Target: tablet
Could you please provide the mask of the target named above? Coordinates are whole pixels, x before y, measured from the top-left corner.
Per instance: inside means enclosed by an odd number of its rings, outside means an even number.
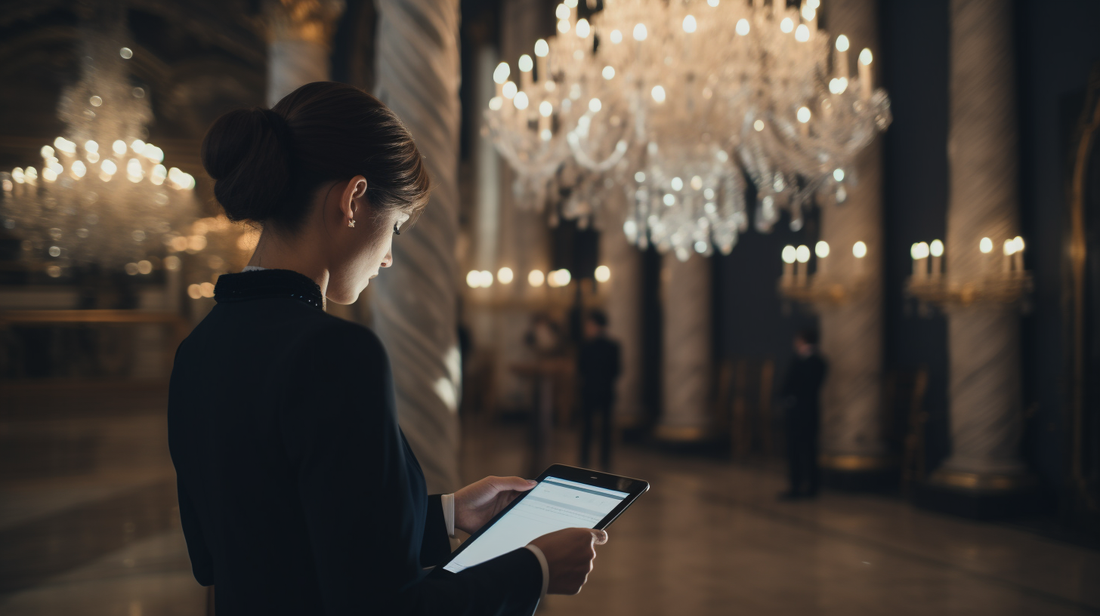
[[[439,568],[452,573],[456,573],[525,546],[538,537],[567,528],[579,527],[604,529],[641,495],[649,489],[649,484],[645,481],[564,465],[552,465],[540,476],[536,487],[522,494],[461,546]]]

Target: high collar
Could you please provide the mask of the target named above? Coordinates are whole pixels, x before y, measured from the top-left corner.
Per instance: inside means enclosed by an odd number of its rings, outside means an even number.
[[[219,277],[216,285],[214,298],[219,303],[224,303],[271,298],[292,298],[323,310],[324,300],[319,287],[312,279],[300,273],[291,270],[273,269],[266,269],[233,274],[224,274]]]

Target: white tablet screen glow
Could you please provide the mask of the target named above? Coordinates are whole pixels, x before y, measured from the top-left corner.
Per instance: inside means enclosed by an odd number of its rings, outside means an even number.
[[[524,546],[540,536],[563,529],[577,527],[592,528],[630,494],[624,492],[592,486],[555,477],[547,477],[503,517],[453,559],[443,567],[454,574]]]

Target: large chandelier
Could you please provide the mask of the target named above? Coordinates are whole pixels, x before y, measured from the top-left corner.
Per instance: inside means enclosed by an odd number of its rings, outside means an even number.
[[[64,135],[41,148],[42,163],[0,174],[3,198],[0,202],[0,220],[5,228],[22,236],[25,258],[45,262],[48,275],[59,278],[69,267],[94,263],[109,268],[123,267],[132,275],[151,273],[154,264],[145,257],[164,251],[182,236],[176,231],[193,220],[197,204],[192,192],[196,179],[177,168],[165,166],[163,150],[144,140],[152,117],[147,90],[130,82],[126,64],[134,52],[121,44],[126,30],[120,17],[105,28],[87,28],[82,36],[81,81],[63,91],[59,105],[59,117],[68,125]]]
[[[830,37],[817,28],[818,0],[806,0],[800,9],[786,7],[783,1],[705,0],[610,0],[590,21],[578,18],[576,0],[568,0],[557,7],[558,35],[535,45],[535,62],[526,54],[519,59],[520,85],[509,80],[510,68],[503,62],[494,74],[499,89],[485,114],[493,141],[518,174],[517,187],[534,196],[567,162],[584,168],[586,208],[564,207],[561,215],[591,216],[604,190],[625,189],[628,203],[622,223],[629,240],[643,248],[651,242],[662,252],[672,251],[683,261],[693,252],[709,256],[716,249],[728,255],[749,223],[743,178],[747,175],[756,188],[755,227],[765,233],[789,210],[792,228],[800,228],[802,208],[808,199],[843,201],[854,176],[850,169],[853,157],[890,123],[889,99],[870,85],[870,50],[861,52],[858,77],[849,76],[848,41],[842,34],[830,59]],[[592,180],[593,173],[607,181]]]

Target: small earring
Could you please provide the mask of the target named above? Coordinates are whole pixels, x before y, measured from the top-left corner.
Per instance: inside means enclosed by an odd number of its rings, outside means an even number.
[[[355,221],[354,219],[350,219],[348,223],[348,227],[350,228],[354,228],[355,226]]]

